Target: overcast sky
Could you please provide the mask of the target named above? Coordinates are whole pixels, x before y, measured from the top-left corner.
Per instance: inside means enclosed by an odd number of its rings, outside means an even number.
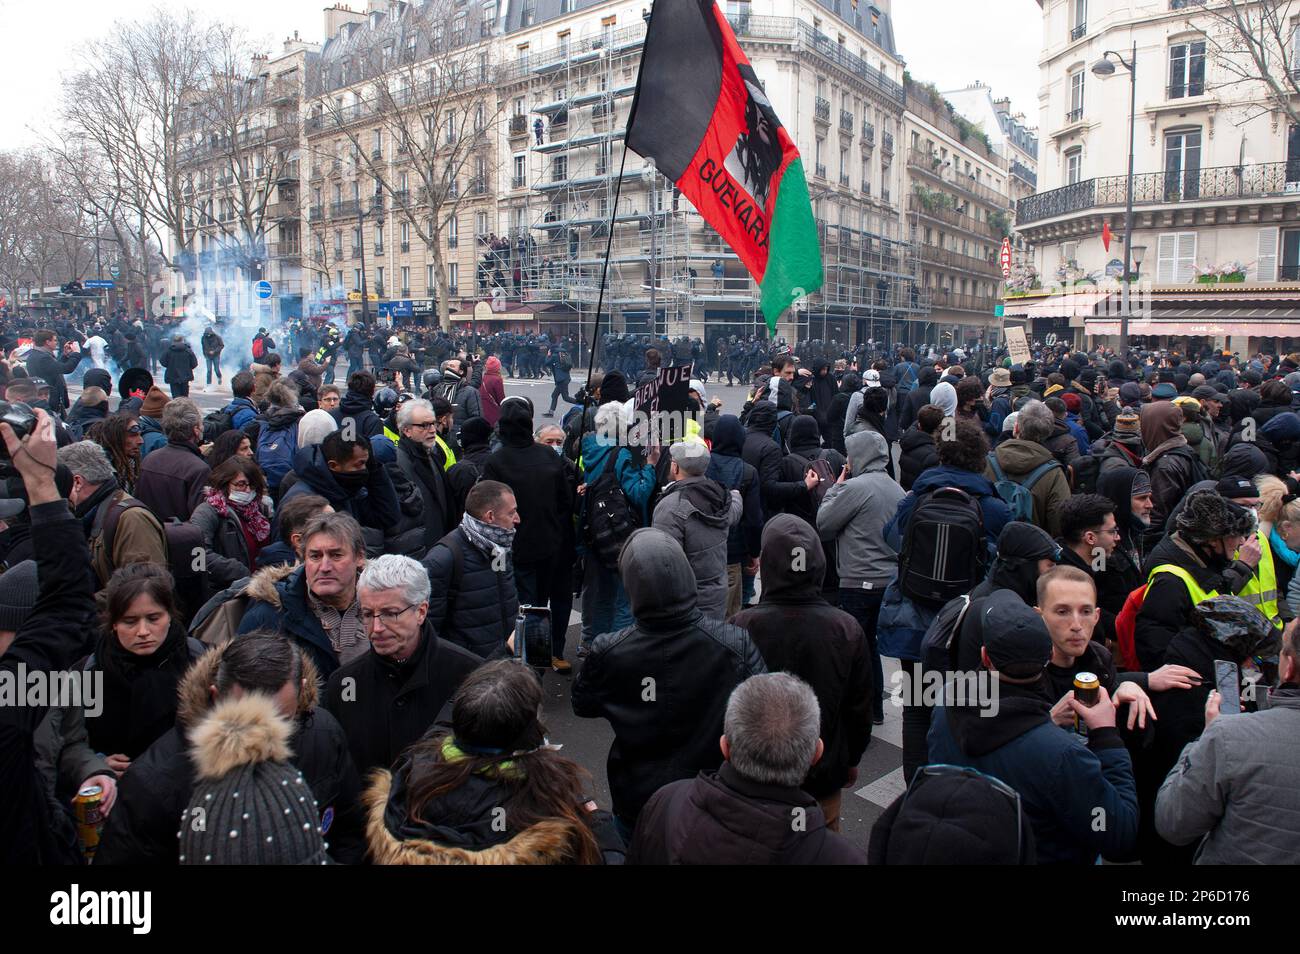
[[[991,87],[996,96],[1011,96],[1013,110],[1025,112],[1032,126],[1037,120],[1038,46],[1041,35],[1041,12],[1036,0],[1000,0],[992,16],[990,4],[964,3],[953,0],[896,0],[893,6],[898,46],[914,78],[933,82],[942,90],[962,87],[978,79]],[[52,125],[62,73],[76,68],[78,50],[108,30],[114,20],[143,16],[155,5],[184,7],[169,0],[58,0],[52,4],[33,0],[0,0],[0,139],[0,149],[36,145]],[[243,25],[253,37],[266,39],[266,49],[278,52],[281,41],[297,29],[304,39],[321,40],[324,0],[220,0],[219,4],[203,5],[204,11]],[[364,8],[364,0],[357,0],[353,8]]]

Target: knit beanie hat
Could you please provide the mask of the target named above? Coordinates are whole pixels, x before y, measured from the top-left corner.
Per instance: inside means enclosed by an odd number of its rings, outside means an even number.
[[[88,388],[93,386],[102,388],[107,394],[112,392],[112,380],[110,374],[106,369],[92,368],[86,372],[83,378],[83,388]]]
[[[289,763],[291,724],[280,715],[269,695],[251,692],[239,698],[221,700],[190,734],[191,758],[197,770],[188,806],[181,814],[179,862],[183,864],[276,865],[327,864],[316,800],[298,768]]]
[[[141,415],[156,418],[160,417],[167,403],[171,400],[163,390],[155,385],[148,390],[140,409]]]
[[[17,631],[31,612],[37,600],[39,591],[36,561],[26,560],[15,565],[0,575],[0,631]]]

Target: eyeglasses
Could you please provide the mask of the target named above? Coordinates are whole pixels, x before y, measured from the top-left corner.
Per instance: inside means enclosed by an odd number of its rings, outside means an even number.
[[[140,426],[134,425],[129,427],[127,433],[134,435],[138,435],[142,433]]]
[[[230,490],[243,491],[251,490],[251,484],[246,479],[244,480],[232,481],[229,485]]]
[[[427,429],[436,426],[437,421],[429,421],[427,422],[411,422],[407,425],[412,428]]]
[[[359,618],[363,624],[369,626],[377,619],[381,621],[385,626],[391,625],[396,622],[404,613],[413,608],[416,604],[411,604],[399,610],[389,611],[385,611],[374,613],[364,609],[359,612]]]
[[[919,767],[913,775],[912,781],[904,795],[904,804],[915,793],[926,778],[949,778],[959,776],[982,780],[987,783],[996,791],[1010,800],[1014,806],[1017,822],[1017,854],[1023,850],[1023,811],[1020,793],[1000,779],[969,767],[943,763],[936,763]]]

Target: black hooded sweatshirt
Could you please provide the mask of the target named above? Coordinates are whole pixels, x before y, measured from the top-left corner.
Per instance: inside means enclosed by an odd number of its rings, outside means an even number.
[[[487,457],[482,469],[483,479],[500,481],[509,486],[515,494],[520,520],[513,546],[513,556],[516,565],[542,562],[552,559],[559,551],[565,521],[571,520],[571,498],[562,460],[550,447],[534,442],[530,408],[518,401],[508,401],[502,407],[498,427],[503,445]]]
[[[826,748],[821,759],[810,771],[802,788],[818,798],[831,795],[848,781],[850,770],[856,767],[870,739],[873,680],[869,646],[855,617],[830,605],[821,596],[825,563],[817,532],[806,522],[792,515],[777,515],[763,528],[760,570],[764,583],[759,605],[744,610],[731,619],[734,624],[747,630],[762,654],[769,671],[785,671],[800,677],[815,690],[821,710],[821,737]],[[808,558],[797,564],[789,557],[798,547]]]
[[[1116,521],[1121,534],[1120,543],[1108,560],[1105,572],[1094,577],[1098,588],[1098,605],[1113,616],[1120,613],[1130,593],[1142,585],[1143,542],[1146,526],[1132,514],[1132,485],[1139,471],[1131,467],[1121,467],[1101,474],[1096,492],[1114,503]]]

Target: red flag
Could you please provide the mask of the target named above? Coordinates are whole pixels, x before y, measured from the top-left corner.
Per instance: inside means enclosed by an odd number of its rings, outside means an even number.
[[[1103,223],[1102,237],[1103,244],[1105,251],[1109,252],[1109,249],[1113,235],[1110,228],[1108,221]]]

